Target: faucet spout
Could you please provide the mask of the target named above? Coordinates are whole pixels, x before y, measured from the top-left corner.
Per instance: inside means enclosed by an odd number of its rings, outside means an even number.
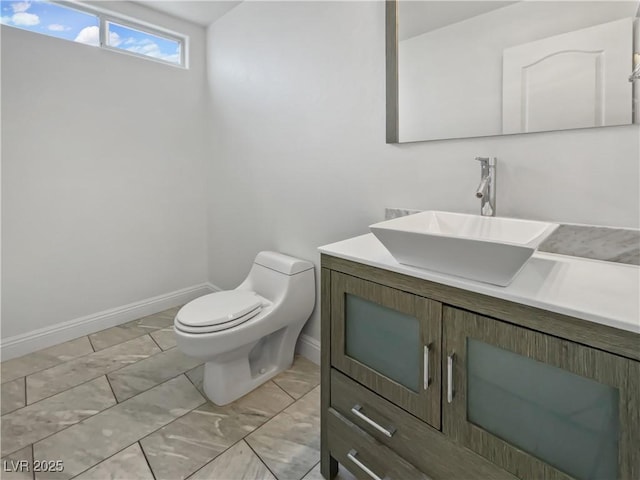
[[[487,196],[487,191],[489,187],[490,177],[486,176],[484,177],[483,177],[478,187],[476,192],[476,196],[477,198],[481,198],[485,197],[486,194]]]
[[[496,167],[497,159],[494,157],[475,157],[481,164],[481,180],[475,194],[481,201],[481,216],[495,216],[496,212]]]

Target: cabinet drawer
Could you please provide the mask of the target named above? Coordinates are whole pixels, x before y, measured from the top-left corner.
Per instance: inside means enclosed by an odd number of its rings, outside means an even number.
[[[359,479],[374,480],[428,480],[429,478],[408,462],[377,441],[365,432],[343,417],[333,409],[329,409],[328,417],[329,445],[330,454]]]
[[[406,459],[431,477],[440,479],[463,478],[484,478],[514,480],[516,477],[466,449],[452,443],[441,433],[417,418],[354,381],[333,368],[331,374],[331,405],[333,409]]]

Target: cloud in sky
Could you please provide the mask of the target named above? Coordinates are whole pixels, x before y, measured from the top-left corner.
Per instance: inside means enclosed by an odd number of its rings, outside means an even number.
[[[124,49],[128,51],[140,54],[154,58],[156,58],[171,62],[178,63],[180,60],[178,53],[163,53],[159,45],[148,38],[137,40],[133,38],[129,38],[124,41],[124,45],[128,45]]]
[[[99,26],[90,26],[82,29],[78,34],[75,39],[76,42],[78,42],[90,45],[99,46]]]
[[[151,56],[154,53],[160,53],[160,48],[156,43],[149,39],[133,40],[135,39],[129,39],[125,44],[130,45],[126,49],[133,52]]]
[[[122,40],[119,35],[115,32],[109,32],[109,45],[114,46],[119,46],[122,42]]]
[[[37,25],[41,22],[38,15],[22,11],[14,14],[11,18],[11,23],[18,26],[32,26]]]
[[[21,1],[19,2],[13,2],[10,4],[13,14],[9,16],[2,16],[2,23],[11,24],[18,26],[34,26],[40,24],[40,19],[38,15],[26,12],[31,6],[31,1]]]
[[[14,13],[26,12],[30,7],[32,2],[28,1],[22,1],[18,2],[14,2],[10,5]]]
[[[98,26],[90,26],[82,29],[78,34],[75,39],[76,42],[82,43],[95,46],[99,46],[100,42],[100,34]],[[114,32],[110,32],[109,37],[109,46],[117,46],[122,42],[118,34]]]
[[[71,27],[59,24],[51,24],[46,28],[51,31],[56,31],[58,32],[67,31],[71,29]]]

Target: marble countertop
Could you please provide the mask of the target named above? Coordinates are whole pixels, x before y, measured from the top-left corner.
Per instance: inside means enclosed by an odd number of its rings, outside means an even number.
[[[523,304],[640,334],[640,266],[615,263],[537,251],[509,286],[502,287],[430,271],[398,263],[372,233],[319,247],[319,251],[325,254],[403,274],[498,298]]]

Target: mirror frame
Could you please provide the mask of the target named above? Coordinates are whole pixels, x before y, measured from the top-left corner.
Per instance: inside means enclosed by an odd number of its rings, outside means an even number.
[[[399,137],[399,91],[398,42],[399,0],[385,0],[385,49],[386,71],[386,144],[400,144]],[[630,124],[614,125],[607,125],[596,127],[584,127],[588,128],[602,128],[623,127],[640,124],[640,88],[636,84],[637,80],[633,82],[631,95],[632,107],[632,116]],[[438,138],[410,141],[401,143],[410,143],[471,138],[484,138],[504,135],[508,136],[524,134],[524,133],[515,133],[464,137]],[[634,37],[632,51],[640,58],[640,0],[638,0],[638,16],[635,21],[637,32]],[[556,130],[546,130],[539,132],[528,132],[537,133],[551,132]]]
[[[385,0],[385,32],[386,54],[386,144],[395,144],[399,143],[399,123],[398,68],[398,0]]]

